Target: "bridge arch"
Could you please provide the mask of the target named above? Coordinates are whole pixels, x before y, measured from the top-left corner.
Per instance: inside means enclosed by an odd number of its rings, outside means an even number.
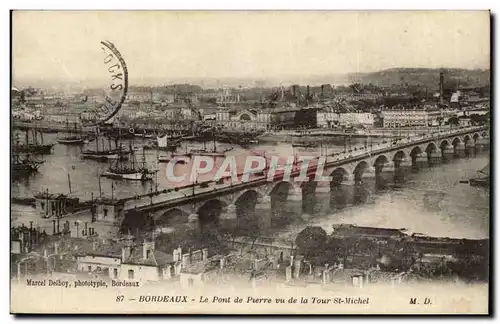
[[[352,173],[353,173],[354,177],[356,180],[360,180],[362,177],[366,169],[368,169],[370,166],[368,162],[364,160],[363,160],[356,165]]]
[[[439,144],[439,148],[442,149],[444,149],[442,148],[450,144],[449,139],[443,139],[445,140],[441,140],[441,142]]]
[[[407,153],[405,151],[401,150],[399,150],[393,155],[392,159],[394,166],[396,169],[400,168],[401,165],[404,165],[405,161],[409,160],[408,159]],[[401,169],[399,172],[401,173]],[[396,172],[398,172],[397,170]]]
[[[218,199],[212,199],[205,202],[199,207],[197,211],[198,217],[198,221],[200,225],[202,232],[210,231],[215,229],[219,226],[220,216],[226,204],[222,201]]]
[[[188,217],[191,212],[180,207],[176,208],[172,208],[163,212],[157,213],[153,216],[155,227],[163,228],[166,227],[171,227],[173,228],[179,225],[188,223]]]
[[[468,134],[464,136],[463,142],[466,143],[470,140],[472,139],[470,135],[469,136]]]
[[[460,143],[462,143],[462,139],[459,137],[455,137],[454,139],[453,137],[452,144],[454,146],[455,146]]]
[[[472,136],[473,140],[476,141],[477,141],[478,138],[481,138],[481,135],[478,133],[474,133]]]
[[[258,223],[258,218],[256,215],[256,209],[255,209],[258,199],[263,196],[257,191],[252,189],[250,189],[243,192],[234,200],[234,204],[236,207],[236,212],[237,224],[238,230],[244,230],[247,234],[249,231],[254,232],[258,232],[259,228]]]
[[[424,152],[420,146],[416,146],[412,148],[410,152],[410,156],[412,156],[412,157],[418,154],[420,154]]]
[[[409,155],[411,157],[412,165],[415,166],[416,164],[416,160],[418,155],[424,152],[420,146],[416,146],[411,148]]]
[[[434,151],[437,151],[438,149],[438,147],[435,142],[431,142],[429,143],[428,143],[425,149],[426,154],[427,153],[430,153]]]
[[[232,201],[233,204],[236,204],[243,196],[243,198],[247,196],[246,195],[250,194],[253,195],[253,193],[249,193],[249,192],[253,192],[258,195],[256,196],[259,198],[263,197],[264,194],[260,192],[258,188],[251,188],[253,189],[249,189],[238,192],[233,198]]]
[[[270,196],[279,193],[287,193],[288,195],[288,191],[293,188],[294,188],[295,184],[291,182],[285,181],[280,181],[269,187],[266,193],[266,195]]]
[[[488,137],[488,132],[484,131],[482,133],[481,131],[481,136],[484,137]]]
[[[391,161],[402,160],[406,159],[407,157],[407,155],[405,151],[404,150],[400,150],[396,152],[395,152],[391,160]]]
[[[331,172],[330,176],[332,177],[331,184],[332,185],[340,185],[345,178],[349,177],[349,174],[347,170],[343,167],[337,167]]]
[[[287,202],[290,190],[297,187],[295,187],[294,183],[286,181],[282,181],[275,184],[270,188],[269,194],[271,201],[271,226],[273,227],[280,226],[286,224],[289,220],[287,219],[285,214]]]
[[[314,212],[314,208],[316,204],[316,189],[318,185],[318,181],[315,181],[314,177],[310,177],[309,181],[302,182],[300,188],[301,186],[302,200],[302,212],[304,212],[308,214],[313,214]]]
[[[129,210],[125,215],[120,225],[120,232],[125,233],[130,232],[135,233],[137,230],[142,231],[147,230],[148,227],[154,225],[151,223],[155,220],[149,219],[149,214],[140,211],[134,210]]]
[[[383,154],[378,156],[377,157],[374,162],[373,165],[375,167],[376,171],[381,172],[386,164],[390,163],[390,162],[386,155]]]

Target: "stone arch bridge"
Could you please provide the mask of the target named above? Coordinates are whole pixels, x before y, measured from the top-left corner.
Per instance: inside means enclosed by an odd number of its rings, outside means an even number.
[[[361,182],[365,176],[372,174],[376,176],[384,172],[394,172],[406,168],[415,168],[431,165],[445,160],[467,155],[472,150],[489,146],[489,131],[487,127],[475,127],[443,131],[383,144],[357,148],[348,152],[327,156],[322,175],[331,176],[331,181],[313,181],[315,170],[308,171],[311,181],[296,181],[300,170],[293,170],[289,180],[278,177],[269,182],[265,176],[249,182],[229,185],[224,187],[149,204],[139,205],[135,204],[129,211],[125,211],[124,218],[130,217],[130,210],[136,210],[135,217],[143,217],[147,215],[160,227],[171,227],[186,226],[203,231],[211,229],[240,230],[247,232],[265,233],[271,226],[271,221],[275,218],[279,220],[279,214],[286,204],[302,204],[309,199],[314,199],[315,192],[330,192],[340,185]]]

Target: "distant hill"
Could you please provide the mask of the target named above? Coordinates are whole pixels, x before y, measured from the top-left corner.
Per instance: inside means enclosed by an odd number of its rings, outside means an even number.
[[[482,70],[478,69],[474,70],[449,68],[438,69],[420,68],[395,68],[369,73],[349,74],[349,79],[353,82],[366,84],[371,83],[378,86],[405,85],[418,85],[432,89],[439,90],[439,75],[441,71],[444,73],[444,80],[445,88],[456,88],[458,84],[463,87],[472,87],[489,85],[490,81],[490,70]]]
[[[138,77],[129,79],[129,85],[131,89],[145,87],[156,86],[171,90],[176,87],[182,87],[187,84],[209,88],[217,88],[221,86],[238,87],[274,87],[279,85],[288,86],[295,84],[315,86],[320,86],[321,84],[346,85],[357,83],[367,84],[371,83],[377,86],[410,85],[419,85],[433,91],[438,89],[440,71],[444,71],[445,88],[455,88],[459,82],[462,87],[475,87],[490,84],[490,70],[473,70],[449,68],[438,69],[422,68],[393,68],[381,71],[366,73],[327,73],[319,75],[304,73],[300,75],[288,75],[265,78],[236,77],[232,78],[223,77],[219,78],[184,78],[170,79],[166,78]],[[67,91],[81,91],[86,88],[108,87],[104,80],[87,80],[83,81],[61,80],[52,80],[45,78],[26,80],[13,80],[13,85],[21,89],[30,86],[46,89],[59,89]],[[185,91],[195,91],[194,88]]]

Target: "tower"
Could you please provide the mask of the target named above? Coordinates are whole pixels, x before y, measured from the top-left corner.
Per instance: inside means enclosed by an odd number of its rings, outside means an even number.
[[[440,92],[440,105],[444,105],[444,73],[442,72],[440,72],[439,90]]]

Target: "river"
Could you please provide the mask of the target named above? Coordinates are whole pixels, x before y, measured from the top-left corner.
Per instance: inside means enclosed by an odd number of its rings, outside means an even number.
[[[83,200],[90,200],[93,193],[95,197],[99,195],[99,175],[108,168],[108,164],[91,160],[80,159],[79,152],[86,149],[96,149],[95,141],[81,147],[77,146],[69,146],[58,144],[54,146],[52,154],[38,157],[46,162],[39,168],[39,172],[28,177],[13,182],[11,188],[12,197],[31,197],[38,192],[44,192],[47,188],[52,193],[58,193],[69,194],[68,172],[70,176],[71,190],[72,195]],[[152,188],[156,189],[156,179],[160,190],[170,188],[175,185],[166,178],[165,174],[166,170],[165,164],[157,164],[157,157],[160,153],[154,150],[147,150],[143,152],[136,152],[136,160],[140,163],[144,157],[148,165],[159,170],[155,181],[145,183],[129,181],[116,181],[101,177],[100,184],[102,195],[111,196],[112,188],[114,197],[121,198],[148,193]],[[272,143],[258,144],[248,149],[244,149],[234,145],[223,143],[216,143],[217,149],[219,150],[234,148],[226,154],[233,155],[239,158],[248,155],[253,151],[259,151],[283,157],[295,155],[318,155],[320,148],[313,149],[301,148],[293,149],[291,144],[285,144],[277,145]],[[344,146],[340,146],[333,143],[326,143],[322,149],[328,153],[344,151]],[[182,151],[202,148],[202,144],[193,142],[183,142],[178,150]],[[44,134],[44,143],[56,143],[57,134]],[[132,145],[141,145],[148,141],[138,137],[132,141]],[[174,170],[176,174],[184,170],[185,166],[177,164]],[[353,139],[352,145],[364,145],[362,139]],[[105,140],[99,142],[100,147],[109,147],[109,142]],[[207,149],[212,149],[213,143],[207,143]],[[123,141],[123,145],[128,146],[131,141]],[[221,162],[224,158],[217,158],[216,164]],[[198,182],[203,181],[203,176],[199,176]],[[377,143],[378,139],[374,139],[372,143]]]
[[[362,226],[397,228],[404,228],[413,232],[422,233],[432,236],[477,239],[489,238],[490,197],[488,189],[474,187],[463,183],[459,183],[460,180],[466,180],[477,175],[477,171],[489,163],[489,155],[487,151],[472,157],[456,159],[449,162],[421,170],[416,173],[407,173],[407,177],[402,187],[397,190],[393,189],[377,192],[372,189],[367,203],[355,205],[349,204],[343,208],[321,212],[307,221],[307,226],[321,226],[327,233],[331,233],[333,224],[344,223]],[[298,220],[278,231],[278,235],[284,238],[293,239],[297,233],[305,227],[304,221]],[[328,205],[330,200],[327,193],[322,198],[318,197],[316,204]],[[429,198],[435,203],[429,204]]]
[[[489,162],[489,152],[481,152],[474,156],[457,159],[412,173],[408,172],[401,188],[378,191],[368,181],[365,189],[366,203],[357,204],[347,203],[341,208],[331,208],[331,193],[317,193],[314,212],[310,220],[305,221],[300,218],[303,208],[292,205],[290,213],[297,215],[290,224],[273,229],[276,235],[290,239],[307,225],[315,225],[323,227],[327,232],[331,232],[332,223],[347,223],[365,226],[375,226],[397,228],[404,228],[429,235],[446,237],[489,238],[489,191],[458,182],[476,176],[476,170],[481,169]],[[69,193],[68,174],[70,174],[72,194],[83,200],[99,195],[99,176],[106,168],[108,164],[80,159],[79,152],[82,148],[56,144],[52,154],[42,157],[45,161],[38,173],[28,178],[12,182],[11,193],[13,197],[31,197],[34,193],[48,189],[53,193]],[[147,193],[156,186],[156,182],[147,183],[118,181],[101,178],[101,194],[107,196],[122,197]],[[288,145],[256,145],[253,149],[283,156],[297,154],[317,154],[317,150],[303,149],[302,153]],[[159,167],[158,180],[158,189],[170,188],[172,184],[165,179],[165,168]],[[12,216],[23,214],[35,214],[31,208],[12,204]],[[157,151],[145,151],[144,156],[148,165],[156,165]],[[248,149],[236,148],[227,153],[239,157],[250,154]],[[344,147],[329,144],[328,152],[343,152]],[[55,142],[56,134],[45,134],[45,142]],[[196,143],[183,143],[183,147],[201,147]],[[431,207],[427,202],[430,196],[435,202]],[[230,144],[218,144],[218,147],[229,148]],[[133,144],[139,144],[145,140],[137,139]],[[141,160],[143,155],[139,152],[136,159]],[[95,143],[89,143],[88,147],[95,147]],[[348,189],[346,194],[352,196],[352,192]]]

